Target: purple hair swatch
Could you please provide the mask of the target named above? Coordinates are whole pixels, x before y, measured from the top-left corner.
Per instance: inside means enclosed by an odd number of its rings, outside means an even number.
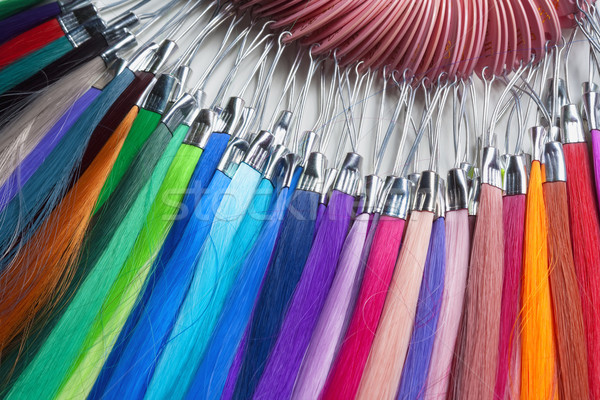
[[[428,374],[441,307],[444,286],[446,263],[445,223],[444,218],[438,218],[433,224],[432,231],[423,278],[420,290],[414,325],[409,347],[401,378],[397,399],[417,399],[424,398]]]
[[[0,212],[4,209],[36,171],[65,135],[89,106],[99,95],[101,91],[95,88],[91,88],[70,107],[65,113],[46,134],[34,149],[20,164],[6,181],[0,188]]]
[[[286,399],[290,397],[297,374],[314,329],[328,294],[334,276],[342,248],[350,225],[354,202],[354,197],[335,190],[332,195],[326,212],[319,227],[301,278],[296,289],[280,331],[276,342],[254,395],[254,399]]]

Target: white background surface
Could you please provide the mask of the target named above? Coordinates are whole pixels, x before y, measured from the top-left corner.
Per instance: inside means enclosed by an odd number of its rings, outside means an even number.
[[[373,86],[372,94],[363,123],[363,132],[356,150],[365,157],[365,174],[373,173],[373,151],[375,132],[379,119],[379,107],[382,79],[378,76]],[[569,58],[570,77],[569,84],[573,102],[580,102],[581,83],[588,80],[588,47],[586,39],[582,34],[578,34]],[[440,160],[439,171],[444,177],[447,170],[453,166],[455,159],[453,141],[452,92],[446,104],[440,129]],[[228,20],[204,42],[192,65],[194,74],[188,87],[194,85],[215,55],[229,24]],[[278,65],[271,88],[265,122],[270,120],[282,91],[282,87],[298,50],[295,44],[286,49]],[[319,111],[319,73],[313,80],[302,122],[300,126],[301,130],[310,129],[315,122]],[[341,108],[327,124],[333,124],[332,136],[325,153],[332,164],[344,130],[345,116]],[[402,116],[388,145],[380,172],[381,177],[391,173],[402,133]],[[237,47],[221,64],[209,81],[207,87],[210,103],[217,92],[224,78],[230,72],[236,53]],[[244,61],[225,98],[239,93],[262,50],[262,46]],[[392,116],[399,91],[389,85],[386,108],[383,115],[383,128],[385,132]],[[429,144],[425,136],[418,154],[418,168],[421,170],[429,168]],[[307,55],[296,75],[295,95],[298,96],[306,79],[308,64]],[[193,39],[209,19],[205,18],[195,26],[179,44],[180,52],[192,43]],[[477,91],[478,119],[477,126],[481,127],[482,121],[484,97],[483,83],[475,77]],[[505,135],[507,130],[507,114],[497,125],[495,131],[498,136],[498,147],[504,152]],[[498,96],[505,86],[495,82],[488,117],[490,117]],[[509,129],[511,147],[514,147],[518,130],[516,117]],[[154,0],[142,9],[140,14],[166,4],[166,0]],[[410,128],[407,138],[407,145],[402,156],[405,160],[416,133]],[[531,111],[529,120],[523,124],[525,129],[536,123],[537,113]],[[250,20],[246,17],[236,28],[231,38],[247,26]],[[421,117],[421,98],[413,114],[417,124]],[[186,25],[195,19],[204,5],[200,5],[194,13],[190,13]],[[526,133],[523,147],[526,152],[530,152],[530,140]],[[357,128],[359,123],[359,110],[355,110],[352,114]],[[253,38],[263,24],[258,22],[249,37]],[[107,21],[114,15],[114,11],[100,13]],[[251,84],[249,92],[243,97],[249,102],[255,85]],[[471,153],[469,159],[473,161],[475,151],[474,142],[471,138]],[[100,7],[111,2],[97,1],[93,3]],[[475,134],[473,120],[470,123],[471,135]],[[350,151],[349,140],[343,151]],[[523,97],[523,114],[527,103]],[[165,22],[173,13],[161,19]],[[270,54],[269,60],[273,60],[274,50]],[[138,41],[143,42],[146,34]],[[329,62],[328,72],[333,64]],[[261,129],[269,129],[267,125]],[[120,8],[120,12],[127,8]]]

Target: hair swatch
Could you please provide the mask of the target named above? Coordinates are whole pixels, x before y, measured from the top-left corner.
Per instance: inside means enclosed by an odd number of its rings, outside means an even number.
[[[565,155],[567,171],[567,187],[571,234],[575,267],[578,279],[586,329],[586,333],[588,352],[588,364],[590,384],[590,398],[600,398],[600,358],[593,355],[600,354],[600,314],[598,310],[600,306],[600,277],[597,270],[600,263],[600,228],[596,201],[592,180],[592,172],[589,157],[587,143],[577,143],[563,145]]]
[[[446,399],[449,387],[449,381],[451,366],[459,329],[462,317],[468,270],[470,249],[469,242],[468,212],[465,208],[460,210],[450,211],[446,215],[445,225],[446,229],[446,270],[443,295],[437,332],[435,338],[427,381],[427,385],[425,399]]]
[[[243,359],[233,397],[240,400],[252,397],[266,364],[267,358],[275,342],[291,298],[301,276],[313,242],[319,197],[319,193],[299,190],[293,194],[288,211],[282,223],[281,230],[270,265],[267,270],[261,290],[254,309],[252,318],[248,328],[248,344]]]
[[[556,385],[556,354],[549,275],[547,232],[547,223],[544,203],[540,162],[535,160],[532,164],[526,206],[525,231],[523,258],[521,323],[522,327],[521,341],[522,345],[521,362],[521,399],[541,398],[550,399],[555,397]]]
[[[518,397],[520,392],[521,364],[521,318],[519,308],[521,301],[521,286],[525,221],[526,195],[512,195],[503,197],[503,224],[505,236],[504,247],[504,276],[501,313],[497,376],[495,388],[496,397],[501,399]]]
[[[585,338],[585,328],[581,303],[571,244],[566,183],[562,182],[553,182],[543,184],[544,195],[548,225],[548,240],[550,275],[550,285],[552,297],[558,368],[558,397],[564,399],[570,398],[577,399],[590,399],[588,372],[588,356]]]
[[[497,372],[497,368],[504,262],[504,244],[502,190],[487,184],[482,184],[479,210],[474,232],[465,303],[465,315],[464,347],[460,357],[457,361],[454,394],[460,396],[455,398],[475,399],[479,400],[493,399]]]
[[[342,192],[334,190],[322,222],[317,232],[301,278],[296,288],[280,330],[255,393],[256,398],[290,398],[294,382],[314,328],[325,301],[335,274],[341,251],[350,225],[354,203],[354,197]]]
[[[444,289],[444,282],[446,270],[446,262],[445,219],[441,217],[433,222],[432,230],[426,262],[420,289],[414,324],[408,351],[402,372],[397,399],[411,399],[424,397],[427,388],[426,384],[431,363],[431,357],[437,330]]]
[[[405,223],[404,219],[382,216],[379,220],[354,311],[340,349],[334,363],[331,368],[327,382],[322,394],[323,399],[355,399],[358,389],[385,303],[390,283],[392,279],[404,233]]]
[[[296,399],[318,398],[326,382],[327,376],[343,338],[353,311],[357,293],[363,274],[365,265],[361,263],[363,248],[367,235],[371,215],[364,213],[356,218],[347,237],[342,250],[335,277],[313,333],[296,380],[292,397]]]
[[[113,164],[137,113],[136,109],[131,111],[96,158],[89,173],[83,174],[79,184],[74,186],[48,218],[46,222],[24,246],[21,252],[0,277],[1,298],[0,313],[2,320],[0,331],[0,349],[3,349],[38,318],[43,317],[61,297],[72,281],[74,264],[78,256],[93,209],[101,188]]]
[[[418,302],[419,291],[423,276],[432,229],[434,215],[430,212],[414,211],[410,214],[406,234],[394,272],[383,310],[364,370],[357,394],[356,399],[376,398],[381,399],[395,399],[400,382],[401,375],[408,349]]]

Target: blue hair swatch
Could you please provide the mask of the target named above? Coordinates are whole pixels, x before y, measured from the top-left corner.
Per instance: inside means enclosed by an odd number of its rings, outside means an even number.
[[[221,398],[223,389],[238,346],[242,339],[253,310],[253,306],[274,248],[275,244],[290,198],[287,193],[291,190],[285,187],[279,194],[271,212],[272,216],[263,229],[252,250],[244,262],[223,309],[221,316],[213,333],[202,361],[199,366],[192,384],[187,394],[187,399],[201,398],[217,400]]]
[[[438,218],[433,224],[432,232],[418,302],[413,330],[406,359],[403,370],[397,398],[403,400],[423,398],[425,394],[428,374],[441,306],[444,286],[446,258],[445,229],[445,218]]]

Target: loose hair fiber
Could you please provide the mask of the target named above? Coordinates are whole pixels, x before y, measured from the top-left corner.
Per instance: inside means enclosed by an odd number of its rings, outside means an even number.
[[[503,197],[503,224],[505,236],[504,247],[504,276],[501,313],[498,364],[495,392],[496,397],[500,399],[519,397],[521,371],[513,368],[520,365],[521,329],[519,306],[521,302],[521,285],[525,221],[526,195],[513,195]]]
[[[424,211],[413,211],[409,218],[406,234],[389,288],[384,307],[362,376],[356,399],[395,399],[397,393],[413,327],[420,287],[422,282],[434,217],[433,213]]]
[[[332,366],[325,386],[322,393],[322,399],[354,399],[359,386],[384,306],[389,286],[391,282],[403,237],[405,223],[404,219],[382,216],[379,220],[354,311],[340,349]]]
[[[504,264],[504,243],[502,190],[487,184],[482,184],[479,210],[475,226],[467,285],[464,336],[463,351],[457,362],[455,373],[456,385],[454,389],[454,398],[485,400],[494,398],[494,391],[497,371],[497,367]]]
[[[436,332],[424,399],[447,399],[451,366],[461,320],[462,319],[470,252],[469,239],[468,213],[466,209],[447,212],[446,217],[446,270],[443,294],[437,334]]]
[[[544,195],[548,225],[548,241],[550,272],[550,281],[556,338],[559,399],[589,399],[588,356],[586,344],[584,319],[572,251],[569,222],[567,192],[566,183],[562,182],[543,183]]]
[[[79,254],[95,203],[106,178],[109,173],[121,147],[137,114],[137,108],[130,112],[98,155],[88,172],[83,174],[79,183],[73,187],[49,217],[41,228],[24,246],[22,250],[0,277],[1,299],[0,350],[3,349],[37,319],[44,317],[59,300],[71,283],[74,272],[73,268]]]
[[[600,354],[600,301],[600,275],[597,270],[600,263],[600,226],[596,199],[593,186],[592,173],[587,144],[583,143],[563,145],[567,170],[567,188],[571,234],[575,266],[583,308],[583,312],[586,329],[586,340],[589,354],[588,361],[590,392],[591,399],[600,398],[600,358],[594,355]]]

